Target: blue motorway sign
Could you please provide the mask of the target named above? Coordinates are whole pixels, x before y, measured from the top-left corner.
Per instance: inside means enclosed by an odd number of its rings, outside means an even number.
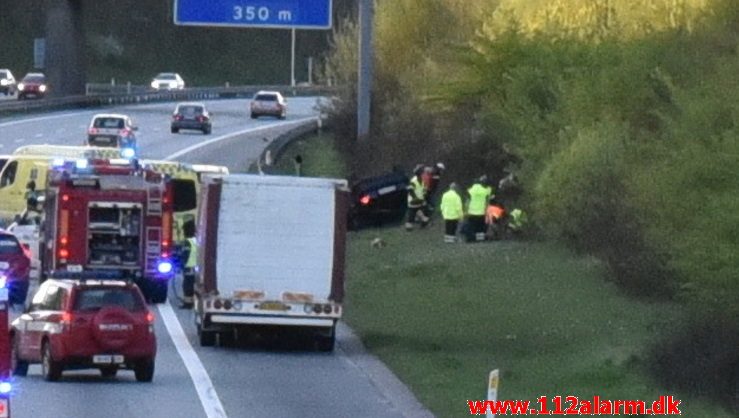
[[[332,24],[332,0],[174,0],[174,23],[178,25],[243,27],[318,29],[330,29]]]

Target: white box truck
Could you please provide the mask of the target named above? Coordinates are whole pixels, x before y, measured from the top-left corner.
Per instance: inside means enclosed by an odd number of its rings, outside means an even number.
[[[202,189],[200,213],[197,230],[198,261],[195,291],[195,321],[201,346],[214,346],[218,333],[227,338],[232,337],[235,330],[248,332],[256,327],[307,327],[313,331],[320,351],[332,351],[334,347],[336,323],[341,317],[344,291],[346,224],[349,199],[349,191],[346,181],[333,179],[239,174],[222,176],[205,176]]]

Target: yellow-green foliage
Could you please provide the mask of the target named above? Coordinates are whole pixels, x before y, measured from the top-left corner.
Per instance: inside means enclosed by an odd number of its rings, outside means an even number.
[[[454,156],[483,156],[474,170],[501,162],[479,151],[485,146],[514,153],[523,159],[521,173],[534,214],[544,229],[605,257],[619,274],[631,275],[629,286],[640,277],[668,271],[685,299],[739,311],[738,303],[715,304],[722,296],[739,292],[739,230],[739,177],[736,173],[739,144],[737,136],[739,77],[738,40],[739,2],[728,0],[502,0],[498,2],[450,0],[377,1],[376,37],[377,71],[373,121],[379,140],[374,154],[423,156],[423,151],[448,152],[441,158],[460,168],[470,161],[454,161]],[[352,74],[357,69],[350,64],[357,41],[340,41],[330,64]],[[632,245],[649,255],[634,261],[625,247]]]

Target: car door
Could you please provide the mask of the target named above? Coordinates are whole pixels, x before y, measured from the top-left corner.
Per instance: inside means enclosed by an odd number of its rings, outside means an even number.
[[[30,328],[28,346],[27,346],[29,358],[35,361],[41,361],[41,345],[44,337],[48,335],[57,334],[60,330],[61,310],[62,302],[64,295],[64,289],[54,284],[49,284],[43,296],[43,300],[38,308],[30,312],[31,320],[28,327]]]
[[[34,295],[30,305],[18,319],[16,326],[16,331],[19,338],[19,350],[21,358],[32,360],[38,360],[40,347],[41,333],[43,329],[43,325],[40,320],[41,314],[44,308],[44,300],[52,282],[47,282],[42,284]]]

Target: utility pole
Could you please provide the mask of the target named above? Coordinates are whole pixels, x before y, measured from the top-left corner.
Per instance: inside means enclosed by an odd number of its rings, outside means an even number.
[[[359,41],[358,86],[357,122],[357,140],[367,140],[370,130],[370,112],[373,71],[373,59],[374,55],[372,38],[373,34],[373,28],[374,0],[359,0],[359,7],[360,32]]]
[[[292,27],[291,32],[291,87],[295,87],[296,83],[295,76],[295,60],[296,38],[296,29]]]

